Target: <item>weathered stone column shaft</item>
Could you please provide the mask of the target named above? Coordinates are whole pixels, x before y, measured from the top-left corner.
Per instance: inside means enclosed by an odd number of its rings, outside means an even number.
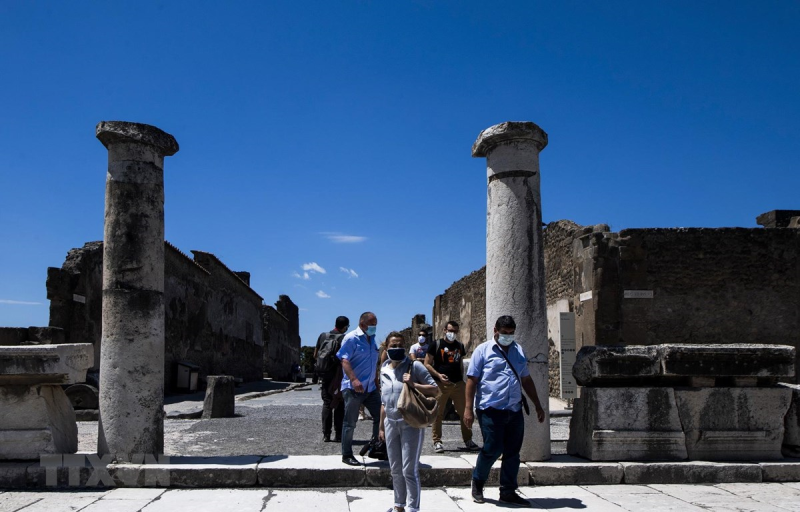
[[[177,152],[179,146],[172,136],[152,126],[125,122],[101,122],[97,127],[97,137],[108,150],[104,237],[102,329],[100,373],[100,424],[98,440],[98,454],[111,454],[119,461],[141,460],[143,456],[163,453],[164,335],[164,211],[163,158]]]
[[[539,152],[547,145],[547,135],[536,124],[509,122],[494,126],[482,132],[473,146],[473,156],[487,158],[487,230],[486,311],[487,333],[492,333],[496,319],[503,315],[512,315],[517,325],[515,337],[527,356],[529,369],[541,402],[547,414],[544,423],[538,423],[534,410],[525,419],[525,437],[520,457],[524,461],[547,460],[550,456],[548,361],[547,325],[539,166]]]

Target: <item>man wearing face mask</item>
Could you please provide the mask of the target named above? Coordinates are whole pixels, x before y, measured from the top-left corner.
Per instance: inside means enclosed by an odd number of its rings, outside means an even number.
[[[511,316],[501,316],[496,321],[493,338],[477,347],[472,355],[467,373],[466,398],[467,403],[463,419],[470,427],[476,416],[482,432],[484,443],[472,475],[472,498],[477,503],[484,503],[483,489],[493,464],[502,454],[502,462],[500,478],[500,502],[529,507],[531,503],[516,493],[520,459],[519,455],[524,434],[523,399],[522,388],[534,404],[538,421],[543,423],[545,416],[534,383],[528,371],[526,355],[514,339],[516,324]],[[477,410],[473,414],[473,402]]]
[[[457,414],[461,420],[461,435],[467,449],[476,450],[480,448],[472,440],[472,430],[463,421],[465,406],[465,383],[463,379],[462,360],[466,353],[464,345],[457,338],[459,327],[458,323],[451,320],[446,325],[444,338],[429,344],[428,351],[425,357],[425,365],[439,386],[440,393],[437,398],[438,406],[438,414],[432,426],[432,438],[435,453],[444,453],[444,447],[442,441],[442,423],[446,412],[448,400],[452,400]]]
[[[353,435],[358,420],[359,408],[363,404],[373,417],[373,439],[378,439],[381,400],[376,371],[379,355],[379,347],[375,340],[377,317],[373,312],[365,312],[360,316],[358,328],[344,336],[340,350],[336,354],[341,361],[343,373],[341,388],[344,401],[344,417],[342,435],[342,462],[352,466],[361,465],[353,456],[352,445]]]
[[[417,361],[424,362],[425,356],[428,350],[430,337],[430,333],[427,329],[430,327],[426,324],[419,330],[418,342],[412,345],[409,351],[409,358],[413,361]]]

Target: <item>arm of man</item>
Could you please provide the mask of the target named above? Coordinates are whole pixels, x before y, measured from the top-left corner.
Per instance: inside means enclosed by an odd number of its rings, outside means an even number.
[[[526,393],[530,398],[533,402],[535,407],[538,421],[541,423],[544,421],[545,415],[543,408],[540,402],[536,388],[532,379],[529,375],[521,378],[521,382],[524,389]]]
[[[463,418],[464,423],[467,428],[471,429],[474,421],[474,401],[479,380],[478,377],[472,376],[468,376],[467,379],[465,391],[465,408]]]
[[[431,375],[434,379],[446,382],[449,380],[446,375],[441,374],[435,370],[433,366],[434,362],[434,358],[432,354],[428,352],[425,357],[424,365],[428,370]]]
[[[409,359],[413,362],[417,360],[416,354],[416,350],[417,344],[413,344],[415,345],[412,345],[408,355]]]
[[[342,359],[342,369],[349,379],[354,391],[357,393],[363,393],[364,389],[363,385],[357,378],[348,359]]]

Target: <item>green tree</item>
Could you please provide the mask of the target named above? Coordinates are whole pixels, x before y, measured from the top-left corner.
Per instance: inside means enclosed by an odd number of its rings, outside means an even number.
[[[315,347],[311,346],[302,346],[300,353],[300,365],[304,370],[307,376],[311,376],[314,370],[315,360],[313,356]]]

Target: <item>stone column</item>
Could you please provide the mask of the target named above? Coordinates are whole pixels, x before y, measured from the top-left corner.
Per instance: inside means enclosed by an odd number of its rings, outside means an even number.
[[[129,122],[109,121],[99,123],[96,128],[96,136],[108,150],[108,168],[106,188],[103,267],[102,334],[101,344],[98,454],[112,454],[117,461],[140,460],[146,454],[163,454],[164,339],[164,209],[163,160],[179,151],[175,138],[153,126]]]
[[[525,417],[525,436],[520,456],[524,462],[550,459],[550,440],[548,394],[548,345],[539,167],[539,153],[547,144],[547,134],[532,122],[506,122],[491,127],[481,132],[472,148],[472,157],[486,157],[488,178],[487,207],[486,321],[488,337],[492,332],[498,316],[510,315],[516,320],[516,339],[521,345],[528,359],[528,366],[546,414],[544,423],[538,423],[531,403],[531,415]]]

